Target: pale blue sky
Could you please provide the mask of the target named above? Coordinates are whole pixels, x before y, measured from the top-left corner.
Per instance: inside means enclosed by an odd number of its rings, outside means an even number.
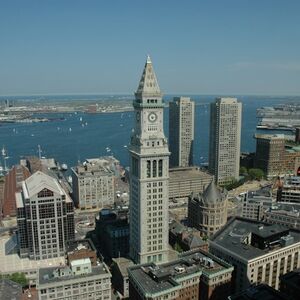
[[[133,93],[137,86],[147,54],[151,55],[161,88],[165,93],[180,94],[220,94],[224,95],[253,94],[290,95],[300,95],[300,0],[196,0],[192,1],[160,0],[145,1],[141,0],[96,0],[44,0],[0,0],[0,95],[70,93]]]

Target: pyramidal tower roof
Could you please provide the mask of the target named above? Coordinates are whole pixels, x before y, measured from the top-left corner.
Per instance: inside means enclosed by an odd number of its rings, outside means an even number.
[[[223,197],[223,196],[220,190],[216,185],[213,179],[206,189],[203,194],[203,199],[207,202],[215,202],[222,201]]]
[[[140,97],[145,96],[161,96],[161,92],[158,83],[153,67],[151,59],[149,55],[148,54],[146,61],[140,81],[136,92],[135,95]]]

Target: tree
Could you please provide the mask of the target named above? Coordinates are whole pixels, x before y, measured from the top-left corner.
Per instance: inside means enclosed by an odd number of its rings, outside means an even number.
[[[28,285],[28,281],[24,274],[25,273],[14,273],[10,275],[1,275],[0,278],[5,278],[15,282],[23,286],[24,286]]]
[[[183,250],[179,243],[177,241],[174,246],[174,249],[178,252],[180,253],[184,251]]]
[[[242,166],[240,168],[240,172],[239,170],[240,175],[244,175],[244,176],[248,175],[248,172],[246,167]]]
[[[250,178],[250,179],[255,180],[261,180],[264,176],[264,172],[260,169],[252,168],[254,169],[249,169],[248,173]]]

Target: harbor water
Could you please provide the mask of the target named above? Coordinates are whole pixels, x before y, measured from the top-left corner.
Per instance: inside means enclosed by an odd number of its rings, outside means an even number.
[[[38,145],[40,145],[42,152],[42,156],[54,158],[61,163],[65,163],[69,166],[73,166],[87,158],[91,158],[106,155],[114,155],[124,166],[128,166],[129,157],[127,147],[130,140],[130,135],[134,122],[133,111],[128,112],[124,112],[93,114],[79,112],[70,114],[50,114],[54,118],[64,118],[64,120],[56,120],[51,122],[37,123],[14,123],[0,124],[0,147],[5,146],[9,158],[7,162],[10,166],[19,162],[20,158],[31,155],[38,155]],[[248,152],[255,151],[255,140],[253,137],[256,131],[257,120],[256,117],[256,109],[265,106],[271,106],[289,101],[294,102],[300,101],[300,97],[276,97],[242,96],[237,98],[243,103],[241,149],[244,152]],[[209,121],[209,103],[213,101],[216,96],[190,96],[196,102],[195,111],[195,129],[194,160],[195,164],[206,163],[208,159]],[[166,106],[164,117],[164,126],[166,136],[168,136],[168,109]],[[172,97],[167,95],[166,100],[167,103]],[[259,132],[270,132],[264,130]]]

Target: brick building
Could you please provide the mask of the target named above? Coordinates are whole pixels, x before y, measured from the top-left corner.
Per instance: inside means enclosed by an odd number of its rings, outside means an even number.
[[[25,167],[19,165],[15,165],[9,172],[5,177],[4,194],[3,199],[2,212],[4,217],[9,216],[15,216],[16,214],[16,202],[15,193],[20,191],[22,187],[22,182],[30,176],[30,174],[29,170]]]
[[[129,292],[130,300],[139,300],[146,299],[150,300],[167,299],[175,299],[186,300],[190,299],[209,300],[223,300],[230,295],[231,287],[231,279],[233,267],[220,259],[199,249],[195,249],[181,254],[177,260],[159,265],[151,263],[135,266],[128,268],[129,280]]]
[[[290,174],[290,175],[297,174],[300,164],[300,149],[298,145],[298,147],[286,146],[286,142],[284,134],[255,134],[256,142],[256,153],[255,157],[254,166],[256,168],[262,169],[268,177],[274,177],[274,176]]]

